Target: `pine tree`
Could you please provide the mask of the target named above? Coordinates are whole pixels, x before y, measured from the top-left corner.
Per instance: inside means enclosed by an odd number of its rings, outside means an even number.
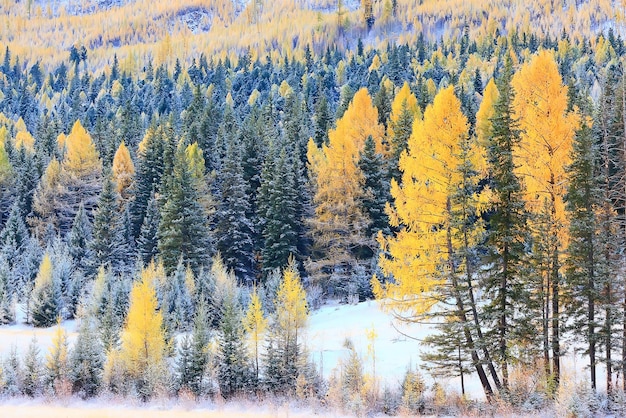
[[[2,367],[2,376],[4,383],[4,393],[10,396],[15,396],[19,395],[22,387],[23,369],[15,345],[13,345],[7,357],[3,360]]]
[[[135,168],[128,149],[122,140],[115,154],[112,165],[113,178],[116,185],[117,192],[123,201],[128,201],[130,198],[130,190],[135,172]]]
[[[538,55],[520,69],[512,79],[511,84],[515,91],[513,102],[514,116],[519,120],[520,136],[520,146],[515,156],[516,174],[524,179],[528,207],[531,212],[543,220],[545,226],[536,237],[550,240],[546,255],[550,267],[536,279],[535,289],[545,289],[543,311],[550,311],[548,324],[543,324],[543,333],[550,332],[549,347],[544,347],[544,352],[550,351],[551,357],[551,376],[558,387],[560,376],[561,342],[560,333],[562,325],[561,314],[560,291],[563,245],[566,239],[566,225],[564,196],[568,181],[565,168],[571,161],[572,140],[580,122],[579,114],[567,110],[568,102],[567,87],[563,85],[554,57],[547,51],[541,51]]]
[[[134,284],[130,294],[130,304],[125,327],[122,333],[121,344],[119,351],[119,358],[135,389],[142,398],[146,399],[150,397],[159,383],[164,377],[166,343],[164,338],[162,313],[157,310],[157,301],[154,280],[148,270],[143,270],[141,280]],[[107,363],[113,362],[115,358],[108,358]]]
[[[467,119],[461,112],[460,103],[451,86],[438,92],[432,105],[426,108],[423,120],[416,121],[407,151],[400,159],[400,169],[403,173],[401,185],[392,180],[391,193],[395,205],[388,210],[391,226],[399,229],[397,233],[387,238],[379,235],[382,252],[378,263],[385,274],[392,275],[394,280],[381,285],[375,277],[372,282],[376,299],[386,299],[384,306],[402,317],[425,317],[440,300],[449,301],[450,310],[434,311],[433,315],[447,315],[456,320],[463,331],[464,343],[470,354],[487,398],[492,398],[493,389],[484,368],[475,336],[480,331],[473,292],[473,265],[471,253],[482,238],[482,226],[475,218],[481,214],[484,198],[476,191],[485,165],[484,159],[473,140],[469,138]],[[498,387],[497,375],[491,374]]]
[[[373,106],[366,89],[361,89],[356,95],[342,118],[337,121],[337,127],[329,132],[329,144],[318,148],[310,139],[308,148],[309,174],[315,193],[314,197],[315,215],[310,221],[314,245],[312,263],[307,267],[314,281],[321,284],[327,292],[345,293],[345,288],[350,282],[349,273],[364,255],[372,255],[368,250],[374,245],[365,232],[369,222],[361,206],[363,194],[363,174],[358,165],[359,155],[363,149],[368,136],[372,136],[377,152],[383,153],[382,141],[384,130],[378,123],[377,109]]]
[[[193,315],[193,307],[190,293],[186,284],[187,274],[185,267],[181,260],[172,276],[166,282],[162,290],[163,296],[162,310],[164,317],[164,322],[169,333],[188,330],[191,324],[189,320]]]
[[[167,272],[171,274],[175,270],[179,260],[182,259],[185,264],[189,264],[196,274],[208,263],[208,258],[211,252],[207,216],[199,201],[198,192],[189,161],[185,152],[185,148],[181,142],[178,147],[172,173],[167,178],[164,192],[165,200],[162,207],[158,231],[158,247],[160,258]]]
[[[306,294],[302,286],[297,268],[293,257],[289,264],[283,271],[282,278],[274,302],[275,312],[268,336],[268,341],[265,376],[267,385],[272,391],[285,392],[291,391],[295,388],[296,380],[302,368],[304,359],[300,340],[308,318],[308,307],[306,299]]]

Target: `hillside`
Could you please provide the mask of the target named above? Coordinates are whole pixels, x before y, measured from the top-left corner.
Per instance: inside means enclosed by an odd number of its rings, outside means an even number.
[[[115,53],[128,71],[136,69],[149,57],[158,65],[163,62],[171,64],[177,59],[187,63],[193,55],[228,56],[232,59],[248,47],[255,57],[295,55],[301,57],[304,46],[308,44],[318,53],[335,44],[342,48],[355,46],[358,39],[362,37],[367,45],[379,47],[390,41],[401,43],[415,41],[420,33],[428,40],[460,37],[467,24],[471,37],[479,42],[496,31],[507,33],[513,28],[521,33],[560,35],[563,30],[575,37],[590,37],[610,27],[621,33],[624,11],[624,4],[617,0],[565,0],[561,1],[535,0],[482,1],[446,0],[398,0],[394,10],[391,0],[373,1],[373,15],[375,22],[370,33],[366,31],[360,4],[357,0],[343,1],[340,14],[336,0],[290,0],[249,2],[244,0],[53,0],[25,0],[19,1],[3,0],[0,18],[0,49],[8,46],[22,57],[26,65],[42,60],[46,64],[57,63],[65,59],[72,45],[85,46],[89,51],[89,65],[93,68],[101,68],[112,63],[112,57]]]

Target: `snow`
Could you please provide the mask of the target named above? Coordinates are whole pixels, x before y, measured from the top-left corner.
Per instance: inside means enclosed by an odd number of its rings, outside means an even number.
[[[433,325],[400,323],[380,308],[380,302],[369,301],[353,305],[331,303],[311,313],[303,342],[311,358],[325,378],[329,378],[334,371],[338,371],[342,360],[348,358],[349,351],[345,346],[346,340],[350,340],[356,351],[363,358],[364,372],[378,379],[381,386],[398,387],[408,367],[417,368],[423,365],[420,355],[428,348],[421,343],[422,339],[433,332]],[[25,319],[18,306],[18,324],[0,327],[0,359],[6,357],[14,346],[21,355],[26,351],[33,337],[36,336],[42,357],[46,355],[56,331],[55,327],[37,329],[23,323]],[[576,381],[584,381],[588,379],[587,358],[579,354],[574,354],[572,346],[567,346],[569,351],[563,361],[563,377]],[[476,375],[466,376],[466,393],[471,398],[483,400],[484,396],[481,385]],[[9,411],[5,413],[3,408],[14,408],[10,405],[1,405],[0,416],[38,416],[38,409],[41,405],[26,405],[24,415],[16,415]],[[72,320],[62,322],[62,327],[66,330],[70,346],[76,341],[78,321]],[[446,389],[448,393],[460,392],[460,378],[438,380]],[[377,334],[373,344],[375,366],[368,346],[372,343],[367,337],[367,333],[372,330]],[[599,390],[603,390],[604,371],[601,365],[598,369]],[[426,371],[422,371],[426,384],[431,385],[433,380]],[[91,416],[93,415],[74,415],[72,406],[65,416]],[[92,416],[111,416],[105,410],[102,415]],[[179,416],[196,416],[191,413]],[[110,414],[114,414],[115,410],[111,409]]]
[[[401,383],[405,373],[409,367],[414,369],[423,365],[420,356],[427,348],[420,341],[434,331],[434,326],[414,323],[410,324],[400,323],[390,314],[383,311],[380,307],[380,302],[369,301],[353,305],[331,305],[323,307],[311,314],[305,343],[313,360],[326,378],[332,375],[334,369],[338,367],[340,360],[348,358],[349,350],[343,346],[347,338],[351,341],[356,351],[364,361],[364,372],[374,376],[374,363],[368,349],[369,342],[367,336],[367,331],[374,330],[377,335],[373,342],[375,365],[375,377],[380,380],[381,386],[398,387]],[[483,392],[478,379],[473,376],[466,378],[466,392],[471,397],[483,399]],[[460,379],[440,379],[437,381],[451,392],[460,392]],[[422,371],[426,384],[432,384],[433,380],[427,373]]]

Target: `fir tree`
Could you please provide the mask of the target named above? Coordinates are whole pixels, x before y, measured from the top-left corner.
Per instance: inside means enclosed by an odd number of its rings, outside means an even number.
[[[28,396],[34,397],[41,394],[44,374],[44,370],[40,353],[39,345],[36,337],[34,336],[30,343],[27,351],[24,356],[23,367],[23,371],[21,385],[21,389],[22,393]]]
[[[208,353],[208,345],[210,341],[210,332],[208,326],[207,309],[203,302],[196,308],[196,313],[194,319],[192,336],[186,336],[179,349],[179,359],[177,363],[178,388],[188,387],[197,396],[202,395],[206,389],[205,375],[209,360]]]

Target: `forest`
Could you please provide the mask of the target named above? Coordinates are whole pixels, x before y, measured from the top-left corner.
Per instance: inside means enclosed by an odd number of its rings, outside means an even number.
[[[527,412],[548,409],[566,386],[576,393],[566,411],[574,415],[626,411],[626,44],[612,27],[593,35],[563,29],[558,34],[485,25],[478,28],[467,24],[435,40],[421,32],[405,43],[309,43],[263,54],[248,45],[236,48],[237,53],[141,58],[129,63],[76,42],[54,61],[24,56],[7,45],[0,61],[0,323],[7,326],[22,321],[36,328],[57,326],[52,348],[44,354],[34,340],[26,352],[0,353],[0,391],[5,397],[74,395],[85,399],[109,394],[146,401],[159,398],[222,399],[284,397],[312,405],[331,405],[354,415],[439,412],[488,407]],[[307,352],[306,333],[308,316],[330,300],[344,305],[373,300],[400,322],[434,324],[437,332],[414,344],[430,348],[423,356],[425,370],[408,369],[399,387],[383,388],[363,369],[363,360],[353,347],[338,376],[326,380]],[[486,403],[474,403],[464,392],[456,405],[446,404],[442,386],[425,387],[424,373],[437,377],[478,377]],[[575,352],[584,359],[583,379],[572,389],[564,370],[564,359]],[[75,319],[79,325],[76,341],[71,345],[61,324]],[[372,5],[360,15],[364,26],[374,25],[379,12]]]

